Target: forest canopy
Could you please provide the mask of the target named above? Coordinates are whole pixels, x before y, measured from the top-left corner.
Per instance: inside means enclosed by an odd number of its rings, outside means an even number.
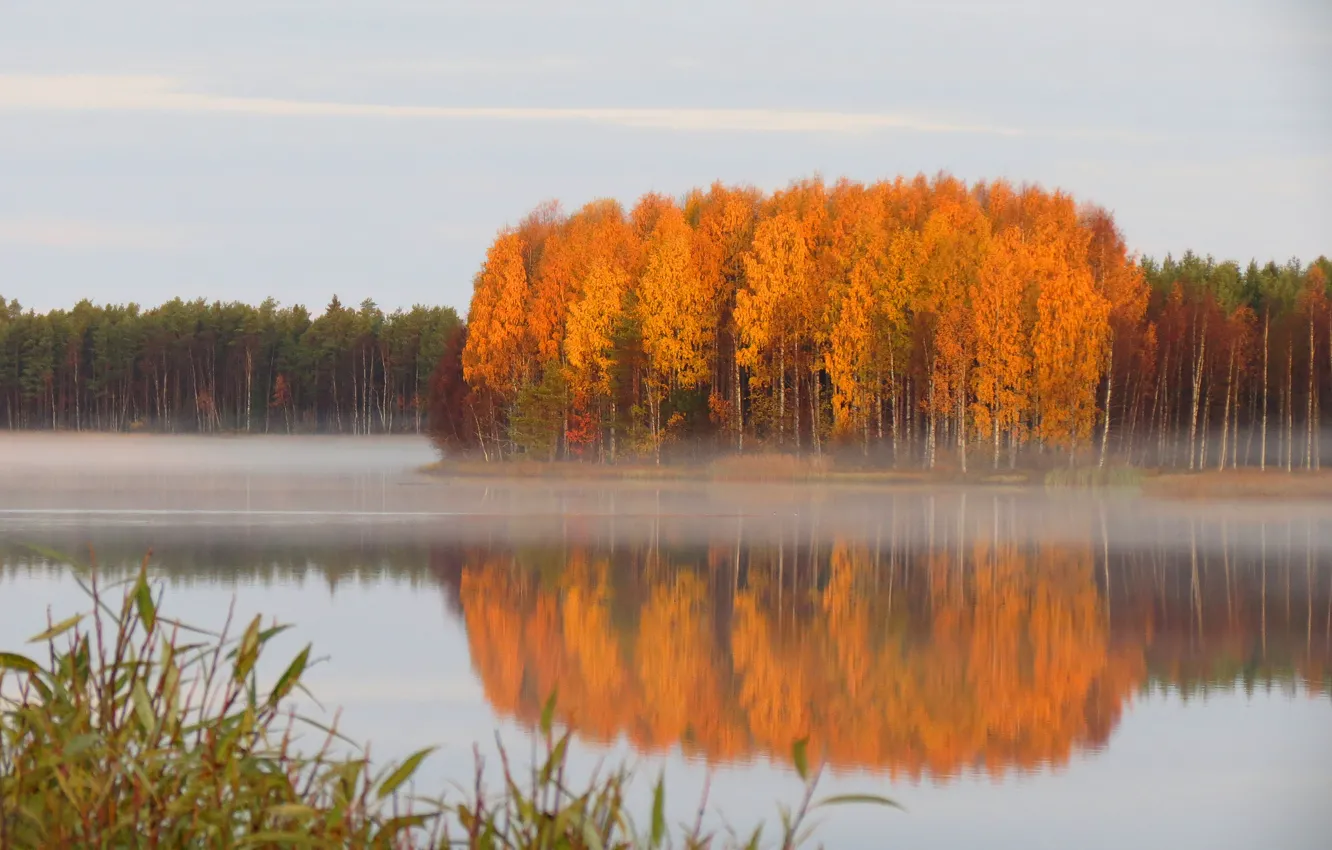
[[[487,457],[590,458],[604,461],[759,449],[798,453],[851,452],[897,464],[967,466],[969,453],[983,453],[986,465],[1016,464],[1019,455],[1166,465],[1319,465],[1320,398],[1332,378],[1328,260],[1247,266],[1187,254],[1156,261],[1132,255],[1110,212],[1062,193],[998,181],[969,184],[943,174],[874,183],[801,181],[772,194],[719,184],[675,198],[648,193],[627,211],[613,200],[597,200],[568,215],[549,202],[496,236],[475,279],[465,346],[439,373],[451,397],[440,413],[442,445],[477,449]]]
[[[331,431],[351,433],[421,432],[425,429],[427,389],[432,372],[462,324],[453,308],[419,306],[385,315],[371,300],[356,309],[345,308],[335,296],[317,319],[303,306],[282,307],[271,298],[257,307],[240,303],[173,300],[149,310],[134,304],[98,306],[84,300],[72,309],[38,314],[0,296],[0,423],[11,429],[132,430],[145,429],[172,432],[261,432]]]

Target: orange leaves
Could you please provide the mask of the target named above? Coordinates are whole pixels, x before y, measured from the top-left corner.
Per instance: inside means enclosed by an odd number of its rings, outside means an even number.
[[[635,263],[638,249],[634,235],[624,219],[623,211],[615,201],[603,200],[587,204],[551,233],[541,254],[535,281],[529,320],[543,363],[557,362],[564,354],[563,348],[571,307],[585,291],[587,278],[598,265],[627,274]]]
[[[882,356],[894,319],[900,317],[901,309],[889,292],[888,233],[884,225],[884,188],[875,186],[868,190],[856,184],[839,183],[834,193],[837,215],[831,224],[831,251],[834,267],[828,310],[831,328],[823,363],[833,385],[832,404],[835,430],[846,433],[867,421],[876,391]]]
[[[1042,211],[1033,228],[1033,271],[1039,285],[1034,343],[1036,371],[1036,389],[1042,438],[1059,445],[1075,446],[1089,437],[1096,418],[1096,389],[1103,368],[1105,347],[1108,343],[1110,301],[1096,289],[1091,270],[1086,262],[1088,237],[1077,225],[1070,200],[1057,198]]]
[[[989,239],[989,225],[976,201],[949,183],[938,188],[953,193],[943,197],[927,220],[922,235],[924,262],[919,272],[921,284],[916,292],[916,311],[937,315],[932,374],[935,390],[935,411],[948,414],[963,407],[967,374],[973,355],[974,336],[968,295],[986,252]]]
[[[467,380],[513,398],[526,383],[557,367],[597,423],[599,457],[613,457],[616,428],[650,434],[659,460],[666,424],[673,417],[686,428],[732,428],[739,449],[750,439],[818,450],[829,419],[835,436],[861,441],[868,456],[871,428],[896,451],[901,438],[924,442],[924,461],[932,466],[940,433],[955,441],[965,470],[968,443],[977,439],[1018,446],[1033,431],[1048,442],[1076,447],[1100,421],[1097,390],[1115,366],[1127,371],[1151,345],[1145,277],[1107,212],[1091,206],[1079,213],[1070,197],[1033,188],[1016,191],[1004,181],[973,186],[944,175],[864,185],[845,180],[828,187],[819,178],[798,182],[765,198],[755,190],[714,185],[680,200],[647,194],[628,212],[609,199],[588,204],[567,219],[548,203],[494,243],[476,283],[464,369]],[[679,409],[687,395],[666,390],[698,387],[708,411]],[[610,437],[612,451],[601,451],[598,426]]]
[[[993,435],[997,459],[999,434],[1013,432],[1025,418],[1029,404],[1028,393],[1032,366],[1030,352],[1031,317],[1027,313],[1028,289],[1034,276],[1029,248],[1019,228],[1013,227],[1004,231],[992,242],[972,291],[976,346],[976,367],[971,379],[975,400],[974,413],[978,432]]]
[[[1127,329],[1139,326],[1147,308],[1149,293],[1142,267],[1128,255],[1127,246],[1108,212],[1098,207],[1091,207],[1082,214],[1081,222],[1088,234],[1087,263],[1097,289],[1109,303],[1111,321]]]
[[[966,550],[967,568],[959,569],[964,550],[909,551],[891,568],[864,543],[834,540],[817,561],[805,564],[799,548],[778,553],[749,549],[747,579],[733,593],[730,577],[719,583],[708,572],[726,567],[676,561],[651,546],[607,558],[604,549],[573,547],[563,571],[525,571],[504,557],[475,558],[463,569],[460,592],[474,663],[496,708],[530,720],[538,715],[547,693],[558,682],[561,716],[581,733],[602,741],[625,735],[639,747],[659,749],[680,745],[713,760],[755,753],[785,757],[792,741],[809,735],[811,754],[840,766],[879,768],[943,777],[981,765],[992,773],[1066,762],[1075,748],[1110,732],[1098,718],[1114,714],[1143,677],[1141,647],[1111,649],[1090,547],[1054,545],[1033,548],[978,542]],[[816,591],[804,584],[805,569],[826,577]]]
[[[744,256],[751,244],[759,194],[754,190],[732,189],[715,183],[707,194],[695,193],[688,198],[685,210],[686,220],[692,223],[694,234],[693,254],[702,284],[710,294],[714,309],[720,316],[729,312],[744,274]]]
[[[639,309],[645,351],[653,368],[659,375],[668,376],[684,386],[695,386],[707,376],[708,348],[714,333],[715,314],[708,289],[704,285],[693,256],[693,236],[681,210],[672,205],[659,210],[646,249],[643,273],[639,283]]]
[[[504,231],[488,251],[485,264],[478,275],[468,316],[469,334],[463,357],[464,378],[471,384],[486,386],[500,393],[511,393],[519,389],[530,376],[534,342],[528,333],[527,312],[529,293],[521,238],[516,232]]]
[[[618,205],[612,201],[598,201],[584,207],[567,223],[566,234],[570,253],[565,266],[568,271],[569,302],[563,330],[563,356],[568,368],[570,382],[576,391],[604,396],[611,392],[613,367],[616,360],[614,333],[625,312],[626,300],[632,284],[631,272],[638,252],[636,240]]]
[[[569,309],[564,347],[564,353],[570,372],[570,382],[576,389],[592,391],[605,395],[610,393],[614,359],[613,332],[624,310],[624,303],[630,281],[628,274],[623,268],[599,260],[587,270],[580,282],[581,295]]]
[[[795,294],[803,290],[811,270],[811,260],[803,229],[795,215],[784,212],[761,222],[756,229],[751,252],[744,259],[748,286],[736,295],[735,317],[740,342],[736,355],[744,365],[752,367],[760,365],[761,357],[769,347],[783,345],[793,320],[792,309]]]

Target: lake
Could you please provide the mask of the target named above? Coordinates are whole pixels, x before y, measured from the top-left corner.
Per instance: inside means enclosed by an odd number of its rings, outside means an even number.
[[[475,745],[494,769],[496,739],[522,755],[548,695],[557,690],[558,719],[578,732],[573,764],[584,775],[603,759],[632,761],[649,780],[664,771],[671,814],[691,820],[707,784],[710,815],[745,831],[800,795],[789,757],[792,741],[808,735],[811,759],[826,764],[821,793],[870,792],[893,797],[907,809],[832,809],[817,834],[829,847],[1326,847],[1332,813],[1332,503],[1174,502],[1098,493],[693,483],[455,480],[415,472],[435,457],[423,439],[97,437],[0,435],[0,648],[15,649],[46,622],[86,608],[81,592],[50,550],[97,564],[103,578],[131,576],[147,553],[170,614],[203,626],[262,613],[297,626],[278,640],[271,676],[309,640],[324,659],[308,676],[312,691],[352,738],[372,740],[375,757],[401,756],[427,744],[442,745],[417,784],[420,791],[471,781]]]

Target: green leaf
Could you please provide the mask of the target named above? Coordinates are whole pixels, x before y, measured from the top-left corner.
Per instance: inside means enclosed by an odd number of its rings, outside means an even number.
[[[438,748],[430,747],[421,750],[410,756],[387,777],[381,783],[377,791],[378,798],[382,800],[392,794],[413,776],[425,758]]]
[[[261,616],[256,616],[249,625],[243,635],[235,655],[236,659],[233,674],[234,680],[239,683],[243,682],[253,668],[258,656]]]
[[[131,690],[131,697],[135,713],[145,732],[151,734],[156,725],[156,717],[151,706],[151,702],[142,681],[135,682]]]
[[[139,574],[134,590],[134,596],[138,615],[145,628],[151,631],[155,628],[157,617],[156,607],[153,601],[150,585],[147,580],[146,562]]]
[[[539,779],[541,786],[549,783],[556,770],[564,765],[567,757],[567,751],[571,734],[570,732],[561,737],[552,750],[551,754],[541,769]]]
[[[68,744],[64,747],[63,755],[67,758],[74,758],[101,742],[101,736],[94,733],[86,733],[88,734],[79,735],[70,740]]]
[[[603,850],[604,846],[594,822],[591,818],[585,818],[582,823],[582,834],[583,842],[589,850]]]
[[[42,556],[54,564],[64,564],[73,568],[78,572],[85,574],[89,572],[88,567],[65,553],[38,544],[21,544],[26,548],[34,553]]]
[[[335,739],[359,749],[361,747],[360,743],[337,730],[335,727],[327,725],[308,717],[302,715],[297,718],[299,722],[325,734],[330,736]]]
[[[830,796],[814,803],[812,808],[835,805],[854,804],[866,804],[884,806],[906,811],[901,805],[889,798],[877,795],[853,793]]]
[[[551,734],[553,727],[554,717],[557,700],[558,688],[554,688],[549,696],[542,710],[540,721],[540,730],[542,735],[548,738]]]
[[[651,819],[651,846],[655,848],[660,846],[664,840],[666,827],[664,809],[665,799],[664,776],[660,774],[654,789]]]
[[[381,846],[388,847],[394,846],[393,841],[400,833],[410,829],[424,826],[430,819],[424,815],[402,815],[387,820],[381,827],[376,836],[376,840]]]
[[[792,757],[795,769],[799,777],[804,781],[808,781],[809,770],[807,756],[808,737],[804,737],[794,742],[792,748]]]
[[[35,675],[39,673],[41,669],[38,664],[30,659],[20,655],[6,652],[0,652],[0,669],[8,669]]]
[[[287,696],[299,681],[307,666],[312,649],[311,645],[307,645],[292,662],[284,673],[280,676],[269,697],[269,703],[275,705]]]
[[[273,805],[266,810],[269,816],[275,818],[285,818],[308,819],[313,817],[318,813],[308,805],[293,803]]]
[[[291,629],[292,625],[278,625],[260,631],[258,635],[258,641],[259,645],[263,645],[273,638],[282,633]]]
[[[79,614],[55,624],[45,631],[29,639],[27,643],[31,644],[36,643],[46,642],[68,631],[77,625],[83,619],[85,615]]]

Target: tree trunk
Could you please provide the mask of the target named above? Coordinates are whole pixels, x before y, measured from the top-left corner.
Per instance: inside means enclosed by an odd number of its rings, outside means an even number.
[[[967,444],[965,413],[966,387],[965,367],[962,368],[958,387],[957,420],[956,435],[961,471],[964,475],[967,471],[967,457],[966,452]]]
[[[253,353],[248,344],[245,351],[246,363],[245,385],[246,389],[245,414],[245,429],[248,434],[251,430],[252,415],[253,379]]]
[[[801,369],[799,351],[797,346],[793,359],[793,405],[792,403],[794,444],[796,454],[799,455],[802,447],[800,418],[801,414],[801,406],[800,391],[802,370]]]
[[[1234,384],[1235,352],[1235,345],[1232,340],[1227,378],[1225,407],[1223,417],[1223,429],[1221,437],[1221,445],[1218,466],[1218,471],[1224,471],[1226,464],[1226,453],[1228,444],[1233,384]]]
[[[879,378],[876,371],[875,384],[872,399],[879,426],[880,442],[882,437],[882,408],[880,402]],[[869,411],[865,411],[863,426],[863,439],[862,454],[864,458],[868,458],[869,452],[871,418]]]
[[[382,388],[380,410],[381,431],[387,433],[392,431],[391,395],[389,389],[389,371],[383,346],[378,346],[382,376],[381,384]]]
[[[1316,365],[1314,313],[1312,302],[1309,304],[1309,333],[1308,337],[1309,347],[1308,362],[1309,366],[1306,399],[1306,432],[1305,465],[1306,469],[1312,470],[1314,463],[1313,457],[1314,429],[1314,398]]]
[[[782,446],[784,442],[785,418],[785,391],[786,383],[785,360],[785,346],[784,342],[780,345],[779,352],[779,404],[778,427],[778,445]]]
[[[889,425],[891,432],[891,442],[892,462],[895,468],[898,462],[900,421],[898,410],[898,390],[895,371],[895,362],[890,338],[889,345],[889,368],[890,374],[888,390],[890,410]],[[883,439],[883,420],[882,405],[880,404],[879,440],[881,444]]]
[[[1201,429],[1199,443],[1200,443],[1197,469],[1201,471],[1206,468],[1208,455],[1207,449],[1210,426],[1210,414],[1212,407],[1211,397],[1215,382],[1212,376],[1209,374],[1205,376],[1206,390],[1204,398]]]
[[[1189,428],[1189,441],[1188,445],[1189,455],[1188,469],[1195,470],[1195,452],[1201,385],[1203,373],[1203,362],[1205,358],[1205,350],[1207,322],[1205,313],[1198,342],[1195,348],[1195,356],[1192,395],[1192,404]]]
[[[741,373],[738,357],[733,356],[733,386],[734,408],[737,436],[737,453],[742,455],[743,449],[744,422],[741,389]]]
[[[1158,406],[1162,396],[1162,386],[1165,380],[1164,365],[1161,372],[1153,383],[1152,401],[1145,426],[1146,430],[1144,437],[1144,449],[1143,456],[1145,461],[1151,441],[1151,429],[1159,424],[1158,411]],[[1161,457],[1161,442],[1159,432],[1157,441],[1158,445],[1157,464],[1160,465]]]
[[[819,390],[819,374],[817,368],[814,372],[810,372],[810,441],[814,446],[814,457],[823,456],[823,444],[819,440],[819,401],[822,394]]]
[[[926,454],[928,468],[933,470],[935,459],[935,447],[936,417],[934,407],[934,383],[931,369],[931,375],[928,380],[927,397],[927,415]]]
[[[654,447],[654,459],[657,466],[661,464],[661,445],[662,439],[660,429],[660,410],[661,400],[659,383],[654,382],[650,390],[650,407],[651,425]]]
[[[993,444],[993,469],[998,471],[1000,460],[1000,432],[997,405],[992,405],[991,409],[991,413]]]
[[[1267,443],[1267,430],[1269,399],[1269,363],[1270,307],[1265,310],[1263,342],[1263,366],[1261,428],[1260,447],[1260,471],[1265,471],[1266,465]]]
[[[1106,383],[1104,399],[1104,422],[1102,435],[1100,456],[1098,464],[1098,468],[1104,468],[1108,449],[1108,440],[1110,431],[1112,390],[1114,373],[1113,372],[1113,334],[1107,345],[1106,374]]]
[[[1286,415],[1286,471],[1290,473],[1293,469],[1293,338],[1288,338],[1288,353],[1287,384],[1285,393]]]

